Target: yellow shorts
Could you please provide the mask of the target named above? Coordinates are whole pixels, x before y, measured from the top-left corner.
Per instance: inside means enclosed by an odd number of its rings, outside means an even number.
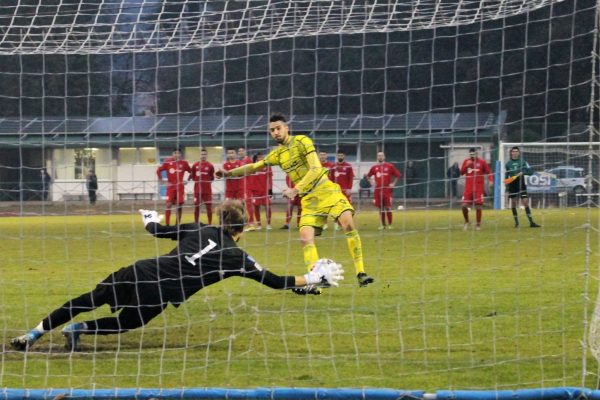
[[[342,191],[339,185],[333,182],[328,180],[318,185],[313,191],[301,198],[301,202],[302,210],[299,227],[307,226],[311,226],[316,228],[320,231],[327,222],[328,215],[335,220],[345,211],[350,210],[354,215],[354,209]]]

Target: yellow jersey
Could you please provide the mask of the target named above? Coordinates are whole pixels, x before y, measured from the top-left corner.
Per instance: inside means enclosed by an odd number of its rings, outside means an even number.
[[[308,173],[311,168],[307,160],[307,155],[316,151],[313,143],[311,139],[304,135],[289,136],[291,140],[286,144],[281,144],[267,155],[263,161],[265,165],[275,166],[279,166],[290,178],[299,191],[301,197],[313,190],[316,185],[328,174],[328,170],[320,165],[316,169],[316,174],[310,174],[315,177],[309,182],[302,182],[301,186],[298,185]]]

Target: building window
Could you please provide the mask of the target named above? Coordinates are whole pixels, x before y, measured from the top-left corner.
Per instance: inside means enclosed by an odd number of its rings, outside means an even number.
[[[96,149],[91,149],[87,148],[85,149],[75,149],[74,154],[74,165],[75,169],[74,174],[75,179],[83,179],[86,177],[87,171],[91,169],[95,171],[96,157]]]

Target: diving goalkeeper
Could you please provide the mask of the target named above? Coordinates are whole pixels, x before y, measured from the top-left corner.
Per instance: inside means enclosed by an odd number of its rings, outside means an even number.
[[[118,334],[143,326],[161,313],[170,302],[176,308],[201,289],[225,279],[236,276],[252,279],[274,289],[290,289],[307,285],[324,286],[338,286],[338,281],[343,279],[341,265],[334,263],[318,263],[313,270],[302,276],[279,276],[263,268],[236,244],[243,232],[245,221],[245,207],[240,201],[233,200],[224,202],[219,210],[220,227],[194,223],[172,226],[161,225],[156,211],[140,210],[146,230],[158,238],[166,238],[179,241],[177,245],[170,253],[159,257],[137,261],[132,265],[112,273],[93,290],[69,301],[46,316],[37,326],[21,336],[11,339],[10,344],[15,350],[28,350],[41,336],[67,322],[83,312],[89,312],[105,304],[110,305],[112,313],[121,310],[117,316],[68,324],[62,331],[66,341],[66,350],[78,351],[81,334],[98,335]]]
[[[300,196],[302,210],[299,227],[305,265],[309,270],[319,258],[315,242],[315,236],[320,235],[329,215],[338,222],[346,236],[347,242],[355,267],[359,286],[366,286],[375,280],[366,274],[364,267],[361,240],[353,220],[354,209],[338,185],[328,179],[328,170],[322,166],[313,143],[309,137],[304,135],[290,135],[286,118],[280,114],[275,114],[270,117],[269,127],[270,133],[279,146],[268,154],[263,160],[227,171],[220,170],[215,173],[215,177],[239,177],[252,174],[270,166],[279,166],[291,179],[295,187],[283,189],[283,195],[291,200]],[[320,294],[320,289],[308,286],[304,291],[294,290],[300,294]]]

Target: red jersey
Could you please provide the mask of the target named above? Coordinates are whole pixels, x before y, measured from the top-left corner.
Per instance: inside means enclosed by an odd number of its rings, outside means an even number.
[[[484,191],[484,179],[487,174],[490,183],[493,182],[493,176],[490,168],[486,161],[480,158],[473,160],[470,157],[464,160],[460,170],[461,175],[465,175],[465,190],[476,191]]]
[[[191,169],[187,161],[181,160],[175,161],[169,158],[158,168],[156,172],[159,180],[162,179],[162,171],[166,171],[167,180],[171,186],[179,185],[183,185],[185,183],[184,176],[185,172],[191,173]]]
[[[214,166],[210,162],[206,161],[202,162],[198,161],[192,165],[191,170],[190,179],[195,182],[194,189],[195,193],[212,193],[211,186],[212,182],[214,179]]]
[[[346,162],[341,163],[337,162],[332,168],[330,174],[330,179],[334,182],[340,185],[342,190],[351,190],[353,185],[354,175],[353,169],[350,163]]]
[[[233,177],[229,178],[226,178],[225,183],[227,192],[237,192],[239,189],[239,182],[242,181],[238,178],[234,178]],[[234,162],[227,161],[223,163],[223,170],[228,171],[232,170],[240,166],[241,165],[239,161],[237,160],[232,161]]]
[[[272,170],[270,166],[254,174],[247,177],[252,179],[247,181],[252,192],[261,196],[268,196],[268,191],[272,189],[273,183],[273,177]]]
[[[239,190],[241,190],[244,195],[251,192],[252,190],[253,178],[249,176],[245,177],[241,177],[239,180]],[[248,156],[246,156],[246,157],[238,161],[239,166],[242,166],[253,163],[252,158]]]
[[[401,174],[394,165],[388,162],[383,162],[372,166],[370,170],[367,175],[369,177],[374,177],[375,185],[375,189],[389,188],[393,177],[400,179]]]

